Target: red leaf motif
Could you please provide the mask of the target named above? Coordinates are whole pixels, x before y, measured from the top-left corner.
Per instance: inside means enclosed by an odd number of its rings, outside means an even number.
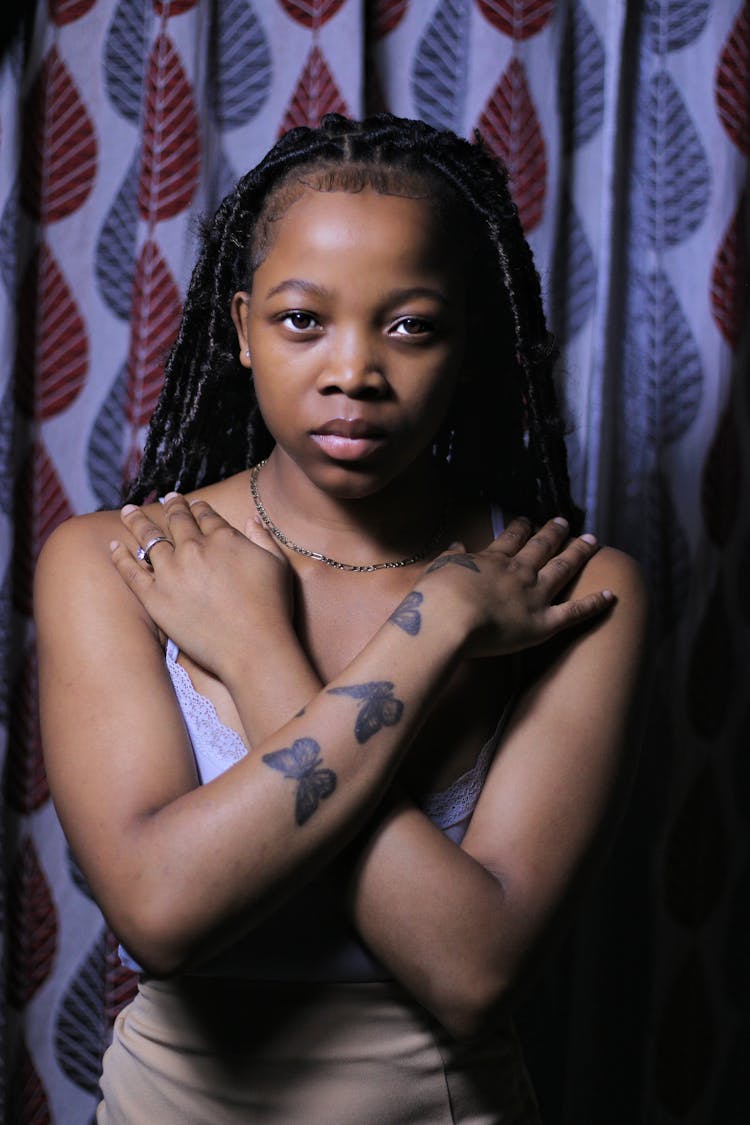
[[[408,7],[408,0],[375,0],[371,7],[369,16],[371,31],[375,38],[380,39],[395,29],[402,19]]]
[[[316,45],[311,50],[298,83],[288,107],[279,132],[279,136],[295,126],[317,126],[325,113],[338,113],[344,116],[348,115],[348,110],[321,52]]]
[[[14,543],[14,599],[19,611],[31,615],[33,575],[39,553],[45,541],[54,528],[74,514],[50,458],[41,442],[35,442],[19,474],[16,488],[14,520],[16,531]]]
[[[742,464],[739,433],[731,403],[721,417],[715,434],[708,452],[703,472],[701,495],[703,518],[711,539],[721,547],[727,543],[736,521],[742,489]]]
[[[137,990],[137,975],[131,970],[123,966],[118,955],[118,940],[111,931],[107,931],[105,945],[105,969],[104,992],[105,1015],[108,1024],[112,1025],[122,1009],[135,997]]]
[[[345,0],[308,0],[308,2],[295,2],[295,0],[281,0],[281,5],[290,17],[298,23],[309,29],[315,29],[319,28],[338,12]]]
[[[750,3],[746,2],[741,8],[720,56],[716,77],[716,97],[718,114],[730,138],[746,154],[750,154]]]
[[[15,372],[17,402],[26,413],[39,419],[46,419],[60,413],[77,397],[85,383],[88,371],[89,346],[87,332],[76,301],[48,246],[42,245],[33,258],[22,283],[19,306],[19,325]]]
[[[742,195],[737,210],[724,235],[713,265],[711,284],[711,301],[714,320],[730,346],[735,350],[738,346],[742,329],[745,323],[748,298],[748,273],[746,257],[745,226],[745,199]]]
[[[72,213],[83,204],[92,189],[97,165],[97,144],[91,119],[64,64],[54,46],[44,60],[39,74],[24,102],[23,115],[21,167],[21,197],[25,207],[33,217],[47,223],[58,220]]]
[[[526,39],[537,33],[548,22],[553,10],[555,0],[478,0],[479,9],[488,21],[499,31],[517,41]]]
[[[149,239],[144,245],[136,263],[130,341],[127,369],[127,417],[136,428],[145,425],[153,412],[163,381],[163,364],[178,329],[181,305],[178,288],[155,242]]]
[[[192,90],[177,53],[168,36],[162,33],[157,38],[150,53],[146,83],[143,143],[138,199],[138,206],[142,217],[150,224],[173,217],[189,205],[198,183],[200,160],[199,126]]]
[[[52,1120],[46,1091],[34,1065],[33,1060],[23,1040],[22,1039],[10,1088],[10,1101],[8,1121],[18,1122],[24,1125],[51,1125]]]
[[[518,59],[513,58],[494,91],[478,122],[477,128],[488,146],[507,165],[512,190],[523,228],[527,234],[536,227],[542,217],[546,190],[547,165],[545,143],[529,90],[523,65]]]
[[[10,922],[8,937],[8,984],[11,1003],[19,1009],[29,1001],[51,972],[56,951],[58,925],[55,905],[33,844],[29,837],[22,846],[12,874],[9,888],[8,915]]]
[[[5,779],[6,798],[11,806],[19,812],[29,814],[42,806],[50,797],[42,755],[38,708],[38,679],[35,646],[31,645],[26,655],[18,683],[14,685],[13,695],[14,705],[11,709]]]
[[[166,17],[167,18],[185,13],[194,7],[199,0],[154,0],[154,7],[157,15]]]
[[[57,26],[61,26],[71,23],[85,15],[94,5],[95,0],[48,0],[48,7],[51,21]]]

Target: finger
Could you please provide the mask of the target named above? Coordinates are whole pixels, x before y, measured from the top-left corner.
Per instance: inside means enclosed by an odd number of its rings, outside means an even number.
[[[146,597],[154,582],[154,577],[151,571],[139,563],[123,543],[114,539],[110,544],[110,550],[112,562],[125,583],[141,601]]]
[[[286,565],[288,560],[271,534],[256,514],[247,520],[244,531],[246,537],[257,546],[271,554]]]
[[[149,544],[153,542],[153,546],[148,548],[150,560],[152,550],[156,553],[158,548],[163,546],[173,550],[173,544],[166,534],[166,530],[147,516],[143,509],[129,503],[121,509],[120,518],[136,542],[139,549],[147,548]],[[148,565],[145,559],[142,559],[143,565]]]
[[[581,598],[560,603],[550,606],[545,612],[541,620],[550,637],[562,631],[590,621],[600,616],[614,605],[616,601],[616,596],[610,589],[600,591],[588,594]]]
[[[190,539],[198,539],[202,533],[191,507],[186,498],[181,494],[174,492],[170,492],[164,498],[163,508],[167,527],[175,545]]]
[[[516,554],[528,540],[533,530],[530,520],[524,516],[519,516],[513,518],[489,546],[488,550],[498,550],[507,555],[512,556]]]
[[[594,535],[587,533],[570,541],[561,552],[550,559],[539,572],[538,577],[539,586],[545,589],[550,596],[564,589],[583,568],[598,550],[598,541]]]
[[[188,509],[200,530],[205,534],[217,529],[231,526],[213,507],[204,500],[200,499],[188,502]]]
[[[538,569],[559,552],[568,535],[568,522],[562,517],[555,517],[545,523],[542,527],[529,537],[518,552],[518,559]]]

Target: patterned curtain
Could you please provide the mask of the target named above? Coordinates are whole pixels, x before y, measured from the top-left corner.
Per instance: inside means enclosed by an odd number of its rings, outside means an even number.
[[[738,1123],[750,1114],[747,1070],[750,901],[748,706],[742,688],[750,632],[748,480],[748,157],[750,150],[750,0],[80,0],[6,5],[7,40],[0,56],[0,473],[0,738],[4,804],[0,898],[3,915],[2,1104],[8,1122],[65,1125],[92,1120],[101,1054],[115,1015],[134,989],[57,825],[40,756],[30,582],[37,553],[51,529],[71,514],[116,504],[121,483],[136,464],[195,251],[194,224],[285,129],[333,110],[354,115],[380,107],[483,138],[509,164],[521,217],[535,252],[563,357],[561,368],[576,489],[594,530],[640,559],[652,587],[656,619],[653,698],[644,701],[644,752],[631,808],[612,856],[576,927],[520,1014],[548,1123]]]

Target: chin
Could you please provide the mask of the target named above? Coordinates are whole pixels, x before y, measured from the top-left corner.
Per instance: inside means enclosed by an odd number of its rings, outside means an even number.
[[[338,500],[354,500],[365,499],[380,492],[401,474],[385,474],[363,465],[344,465],[334,464],[321,473],[315,473],[313,478],[320,488],[328,494]]]

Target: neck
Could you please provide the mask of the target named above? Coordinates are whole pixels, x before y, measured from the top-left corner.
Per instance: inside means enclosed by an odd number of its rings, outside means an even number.
[[[375,491],[353,496],[334,495],[309,478],[277,447],[256,477],[257,492],[268,517],[285,536],[299,546],[345,563],[362,565],[399,560],[431,547],[437,552],[443,544],[433,542],[445,514],[447,490],[432,459],[425,456],[393,480]]]

